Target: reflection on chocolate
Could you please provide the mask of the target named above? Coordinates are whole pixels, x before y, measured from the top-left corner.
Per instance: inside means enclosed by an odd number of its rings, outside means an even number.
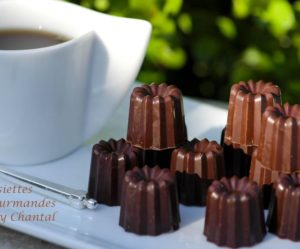
[[[257,158],[257,153],[259,149],[259,148],[256,150],[255,150],[252,156],[251,166],[250,171],[249,178],[254,181],[255,181],[261,186],[265,185],[266,184],[271,184],[278,179],[281,172],[279,171],[272,170],[269,168],[268,168],[261,164],[261,163]]]
[[[256,160],[264,167],[271,170],[288,173],[295,171],[300,171],[300,131],[300,105],[289,105],[287,102],[284,106],[278,105],[274,107],[268,107],[263,115],[262,124],[262,128],[264,131],[262,135],[257,153]]]
[[[120,215],[119,224],[121,226],[127,231],[142,235],[158,235],[169,231],[178,229],[180,220],[179,209],[176,187],[176,182],[174,174],[168,169],[161,169],[158,167],[151,168],[145,165],[142,169],[138,168],[128,171],[125,175],[123,183]]]
[[[300,170],[300,160],[299,156],[300,152],[300,105],[289,105],[287,102],[284,106],[276,105],[273,107],[268,107],[264,113],[262,119],[262,132],[259,145],[253,154],[252,157],[250,172],[250,179],[256,181],[264,190],[263,194],[265,207],[268,205],[270,191],[265,191],[271,188],[271,184],[277,180],[281,173],[290,173]]]
[[[182,172],[193,173],[198,174],[200,178],[211,179],[217,179],[221,178],[224,174],[223,161],[223,150],[221,146],[215,141],[210,141],[206,139],[199,140],[195,138],[191,141],[186,143],[182,146],[173,150],[171,162],[171,167],[172,171],[177,171]]]
[[[282,174],[278,180],[274,184],[274,189],[273,196],[271,202],[267,223],[270,232],[274,233],[281,238],[289,239],[295,241],[300,241],[300,173],[294,173],[290,175],[288,174]]]
[[[227,123],[226,128],[224,142],[228,145],[232,145],[236,149],[242,149],[245,154],[251,155],[254,148],[258,146],[261,129],[261,118],[263,113],[267,106],[274,106],[276,103],[281,104],[281,93],[279,87],[271,83],[265,83],[261,81],[255,83],[251,80],[246,83],[242,82],[233,85],[230,92]]]
[[[123,139],[118,140],[110,139],[108,142],[102,140],[93,146],[88,191],[88,196],[95,199],[100,203],[106,204],[111,206],[120,204],[120,196],[123,179],[126,171],[141,164],[141,153],[139,149],[132,146]]]
[[[266,231],[264,221],[264,215],[262,205],[261,194],[260,189],[256,183],[248,180],[246,177],[240,179],[235,176],[231,178],[223,178],[219,181],[215,180],[209,188],[207,196],[207,204],[205,220],[204,233],[208,240],[220,246],[226,246],[235,248],[245,246],[251,246],[259,242],[264,238]]]
[[[171,165],[171,171],[176,172],[178,189],[179,199],[180,202],[186,205],[205,205],[206,201],[206,195],[207,189],[213,180],[221,178],[224,174],[223,150],[221,146],[214,141],[209,142],[206,138],[200,141],[196,138],[189,142],[185,143],[184,145],[174,150],[172,154]]]
[[[135,146],[144,149],[162,150],[163,149],[175,148],[183,143],[187,140],[187,136],[181,92],[176,86],[164,84],[157,85],[159,84],[144,85],[135,88],[131,94],[128,124],[127,140]]]

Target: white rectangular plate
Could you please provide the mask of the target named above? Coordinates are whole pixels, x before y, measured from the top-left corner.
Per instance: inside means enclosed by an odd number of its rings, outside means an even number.
[[[49,208],[0,208],[0,215],[6,214],[10,216],[13,212],[23,211],[29,214],[52,213],[57,211],[56,218],[54,222],[37,222],[13,221],[8,218],[3,225],[30,235],[70,248],[90,249],[103,248],[115,249],[144,248],[201,249],[220,248],[206,241],[203,231],[205,208],[180,206],[181,219],[180,230],[154,237],[148,236],[140,236],[125,232],[118,224],[120,207],[108,207],[101,204],[97,210],[77,210],[62,204],[56,203],[55,207]],[[104,130],[85,146],[66,157],[56,161],[43,165],[20,167],[12,167],[13,169],[77,189],[87,189],[90,162],[91,144],[101,139],[126,137],[129,94]],[[184,103],[189,140],[195,137],[213,139],[219,141],[220,133],[225,124],[227,113],[225,109],[209,104],[185,98]],[[252,248],[275,249],[285,249],[300,248],[300,243],[280,239],[268,233],[263,242]],[[29,194],[3,194],[3,199],[18,200],[42,200],[43,197],[34,193]],[[0,187],[12,185],[6,181],[0,179]]]

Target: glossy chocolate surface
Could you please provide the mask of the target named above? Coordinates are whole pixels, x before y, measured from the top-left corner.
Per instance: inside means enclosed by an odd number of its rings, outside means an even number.
[[[199,140],[195,138],[191,141],[184,144],[173,151],[171,161],[171,170],[176,173],[178,192],[180,203],[187,205],[198,205],[202,206],[206,204],[206,197],[207,189],[214,179],[218,179],[224,176],[224,170],[223,149],[216,141],[208,141],[207,139]]]
[[[135,146],[145,149],[161,150],[164,149],[174,148],[184,143],[187,139],[187,135],[182,98],[182,93],[176,86],[164,84],[159,84],[143,85],[135,88],[131,94],[128,124],[127,140]]]
[[[281,172],[279,171],[271,170],[271,169],[264,166],[257,158],[257,153],[258,149],[253,152],[251,163],[249,178],[254,181],[255,181],[261,186],[267,184],[271,184],[277,180],[278,179]]]
[[[209,188],[207,196],[207,204],[205,220],[204,234],[208,240],[220,246],[226,246],[234,248],[245,246],[251,246],[261,241],[264,237],[266,233],[260,188],[255,182],[249,180],[245,177],[240,179],[235,176],[231,178],[223,178],[219,181],[215,180]]]
[[[120,197],[123,178],[126,171],[141,164],[141,151],[137,148],[134,147],[123,139],[117,140],[111,139],[108,141],[101,141],[93,146],[89,181],[88,190],[88,196],[95,199],[100,203],[106,204],[111,206],[120,204]]]
[[[295,241],[300,241],[300,177],[300,173],[295,173],[291,174],[282,174],[278,180],[274,184],[274,188],[273,197],[271,201],[267,223],[270,232],[274,233],[281,238],[289,239]]]
[[[257,151],[256,159],[264,168],[279,172],[290,173],[294,171],[300,171],[300,105],[289,105],[287,102],[284,106],[278,105],[274,107],[268,107],[263,115],[262,126],[263,131]]]
[[[122,191],[122,195],[119,225],[123,227],[126,231],[142,235],[158,235],[169,231],[178,229],[180,220],[178,199],[177,194],[175,175],[168,169],[161,169],[158,167],[151,168],[145,165],[143,168],[135,168],[129,171],[125,174]]]
[[[246,83],[242,81],[232,86],[230,93],[227,122],[224,142],[228,145],[232,145],[235,148],[241,149],[250,156],[254,148],[258,146],[261,130],[261,122],[262,114],[267,107],[275,105],[276,103],[281,104],[281,92],[279,87],[270,82],[266,83],[262,81],[254,82],[250,80]]]
[[[206,139],[199,140],[195,138],[192,141],[188,142],[174,150],[172,154],[171,161],[171,170],[174,172],[184,172],[192,174],[197,174],[200,178],[211,179],[218,179],[224,176],[224,169],[223,148],[215,141],[210,141]]]

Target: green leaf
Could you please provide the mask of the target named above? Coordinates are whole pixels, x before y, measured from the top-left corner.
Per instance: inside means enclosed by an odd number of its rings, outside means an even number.
[[[233,0],[233,12],[235,17],[240,18],[245,18],[249,15],[250,11],[250,1],[252,0]]]
[[[300,12],[300,1],[295,1],[294,4],[294,9],[299,12]]]
[[[137,11],[148,12],[152,10],[153,6],[155,6],[155,0],[143,0],[142,2],[139,0],[129,0],[129,7],[133,10]]]
[[[92,8],[92,6],[90,0],[82,0],[80,4],[85,7],[88,8]]]
[[[242,60],[249,66],[255,68],[259,68],[260,70],[267,71],[271,70],[273,66],[272,61],[269,56],[268,54],[264,53],[256,48],[255,47],[251,47],[247,49],[246,49],[242,57]]]
[[[183,13],[179,15],[178,20],[177,20],[179,28],[183,31],[181,32],[183,32],[187,34],[191,32],[192,28],[192,20],[190,15],[186,13]]]
[[[236,28],[234,23],[230,18],[222,16],[222,17],[217,18],[217,25],[220,31],[226,38],[233,39],[235,38],[237,33]]]
[[[141,70],[137,78],[138,81],[145,83],[149,83],[156,82],[156,83],[165,82],[166,80],[166,75],[162,72],[157,71],[159,70]]]
[[[274,52],[273,55],[273,61],[278,64],[282,64],[284,63],[286,58],[284,53],[280,50],[278,50]]]
[[[108,10],[109,6],[110,8],[110,4],[109,0],[94,0],[94,6],[96,10],[100,11],[104,11]]]
[[[176,15],[180,10],[182,6],[182,0],[166,0],[166,2],[163,8],[163,12],[167,14],[171,14]]]
[[[147,52],[148,57],[152,62],[170,69],[179,69],[183,67],[186,61],[186,55],[184,50],[178,47],[174,48],[172,48],[170,44],[165,40],[160,38],[152,38],[149,44],[148,53]]]
[[[162,13],[157,13],[151,20],[151,22],[154,28],[153,33],[157,33],[167,35],[173,34],[176,32],[176,28],[175,21]]]
[[[300,33],[295,33],[292,37],[292,42],[293,46],[294,46],[299,49],[300,47]]]
[[[269,28],[272,34],[276,37],[281,37],[283,36],[295,26],[296,22],[294,13],[291,4],[286,0],[274,0],[269,2],[267,9],[263,12],[261,16],[262,20],[269,24]]]

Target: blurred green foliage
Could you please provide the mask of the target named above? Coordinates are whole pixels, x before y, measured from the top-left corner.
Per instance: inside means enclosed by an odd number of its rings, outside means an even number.
[[[142,82],[160,82],[164,81],[178,85],[182,89],[184,94],[200,97],[228,100],[230,85],[242,80],[259,80],[272,81],[281,87],[284,96],[284,100],[293,103],[300,103],[300,0],[190,0],[68,0],[74,3],[80,4],[89,8],[114,15],[146,19],[152,23],[153,31],[144,64],[138,78]]]

